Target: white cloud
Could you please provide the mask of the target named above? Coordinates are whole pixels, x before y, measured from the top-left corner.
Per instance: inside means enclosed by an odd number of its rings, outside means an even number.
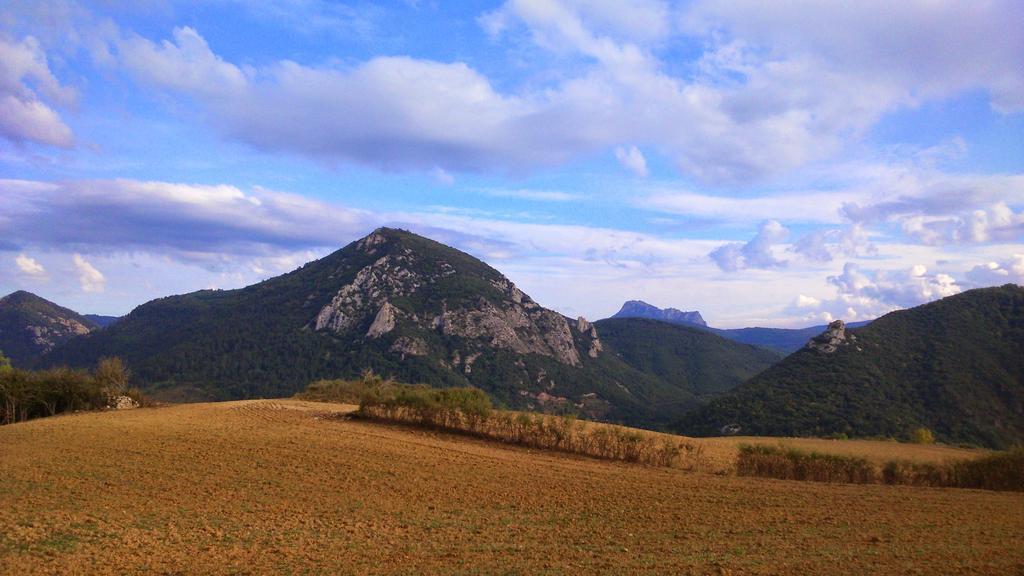
[[[550,202],[567,202],[581,199],[580,196],[575,194],[554,190],[516,189],[488,189],[483,191],[487,195],[495,197],[508,198],[515,198],[524,200]]]
[[[318,246],[338,246],[354,234],[371,230],[378,221],[369,213],[257,187],[247,192],[230,185],[203,185],[118,179],[47,183],[0,180],[0,222],[5,222],[7,240],[18,244],[80,249],[86,246],[103,250],[153,249],[173,252],[193,258],[200,254],[241,253],[253,255]]]
[[[818,322],[829,322],[835,319],[850,321],[870,320],[894,310],[912,307],[959,293],[963,287],[950,275],[945,273],[930,273],[925,266],[917,264],[905,269],[886,269],[864,270],[857,263],[847,262],[840,274],[828,277],[827,281],[835,290],[835,297],[822,299],[800,294],[785,311],[792,318],[802,319],[805,323]]]
[[[765,269],[782,267],[786,265],[785,261],[777,258],[774,253],[774,247],[785,240],[789,233],[788,229],[775,220],[770,220],[763,223],[756,236],[746,243],[731,243],[720,246],[708,254],[721,270],[731,272],[749,268]]]
[[[842,223],[841,210],[843,204],[864,197],[861,191],[843,190],[828,192],[807,192],[764,195],[757,197],[734,197],[668,190],[659,190],[642,197],[636,204],[655,210],[682,215],[735,222],[746,222],[768,218],[783,221],[791,221],[830,223]]]
[[[432,175],[435,181],[440,184],[446,186],[452,186],[455,182],[455,178],[448,172],[436,166],[432,171]]]
[[[210,97],[219,98],[238,93],[246,88],[247,80],[242,70],[236,66],[226,62],[211,51],[206,41],[191,27],[180,27],[173,30],[173,42],[165,40],[158,45],[136,35],[120,41],[117,47],[120,62],[141,80],[163,87],[190,92]]]
[[[75,91],[61,85],[50,69],[45,53],[35,38],[28,36],[18,42],[7,40],[0,36],[0,137],[16,143],[31,142],[65,148],[71,147],[74,142],[72,131],[62,120],[52,106],[70,106],[75,100]]]
[[[910,2],[900,8],[831,6],[854,23],[838,25],[827,9],[797,1],[801,14],[787,5],[766,15],[763,9],[738,10],[699,2],[685,13],[686,35],[678,35],[667,2],[644,0],[613,2],[602,0],[558,1],[512,0],[479,20],[496,41],[518,46],[524,39],[551,56],[529,72],[556,80],[499,90],[491,79],[463,62],[439,62],[407,57],[378,57],[353,65],[309,65],[285,60],[249,69],[219,57],[194,28],[176,28],[170,41],[155,42],[133,35],[117,42],[120,61],[142,81],[196,96],[208,107],[210,122],[224,135],[265,150],[291,152],[330,162],[353,162],[388,170],[515,172],[560,164],[590,154],[618,150],[630,169],[643,174],[642,154],[628,143],[641,141],[669,157],[683,173],[710,182],[742,181],[775,174],[833,155],[892,110],[977,87],[988,89],[999,107],[1012,110],[1021,57],[1020,32],[1006,24],[1017,5],[998,1],[978,10]],[[662,59],[662,48],[672,42],[702,44],[707,50],[681,74],[678,63]],[[946,39],[951,33],[985,64],[976,66]],[[891,14],[899,24],[878,24],[877,12]],[[834,36],[820,34],[832,24],[843,32]],[[908,68],[909,58],[924,60],[920,70]],[[783,13],[799,24],[795,33]]]
[[[74,265],[78,273],[78,277],[81,289],[85,292],[95,293],[104,291],[106,281],[104,275],[79,254],[74,254],[73,259]]]
[[[528,18],[535,21],[547,17],[560,18],[572,27],[589,29],[600,35],[606,35],[621,40],[643,42],[657,42],[665,39],[671,31],[670,9],[667,2],[656,0],[572,0],[564,2],[539,2],[527,0],[518,0],[506,3],[500,8],[483,16],[480,22],[490,34],[497,35],[508,29],[520,18]]]
[[[999,285],[1007,283],[1013,283],[1024,286],[1024,254],[1015,254],[1004,261],[991,261],[974,267],[966,274],[967,280],[975,286],[984,286]]]
[[[818,262],[829,262],[840,256],[852,257],[877,253],[877,247],[871,243],[868,233],[862,225],[855,224],[843,229],[826,229],[813,231],[805,235],[795,242],[792,248],[794,252],[811,261]]]
[[[616,158],[621,165],[640,177],[648,177],[648,169],[645,157],[636,146],[631,145],[628,149],[621,147],[616,148],[615,153]]]
[[[890,1],[796,0],[777,4],[767,11],[759,0],[714,1],[700,0],[687,8],[683,23],[692,33],[705,34],[710,30],[768,49],[773,60],[802,56],[814,58],[823,72],[858,81],[861,87],[882,86],[902,100],[940,97],[976,86],[988,90],[995,108],[1006,112],[1024,109],[1024,69],[1020,65],[1024,52],[1024,32],[1018,24],[1024,19],[1024,5],[1014,0],[994,0],[978,3],[925,0]]]
[[[15,259],[15,263],[20,271],[25,274],[32,277],[40,277],[44,276],[46,272],[44,267],[34,259],[29,257],[24,254],[19,254]]]

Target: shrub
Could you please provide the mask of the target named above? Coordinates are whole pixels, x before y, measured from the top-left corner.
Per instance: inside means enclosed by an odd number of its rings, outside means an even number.
[[[916,444],[933,444],[935,440],[933,432],[927,428],[921,427],[914,430],[911,435],[911,441]]]
[[[974,488],[993,490],[1024,491],[1024,446],[1009,451],[994,453],[977,459],[948,462],[944,464],[912,462],[901,460],[893,460],[877,466],[862,458],[829,454],[811,453],[762,445],[741,445],[737,459],[737,475],[796,480],[859,483],[878,483],[920,486]]]
[[[133,387],[126,390],[124,394],[136,402],[139,407],[151,407],[157,405],[157,404],[154,400],[144,393],[137,387]]]
[[[784,479],[826,482],[869,483],[874,481],[876,474],[874,467],[865,459],[860,457],[810,452],[760,445],[740,445],[737,463],[737,474],[744,476],[757,476]]]
[[[129,385],[130,372],[124,365],[120,358],[114,357],[110,358],[101,358],[94,373],[95,378],[98,384],[103,387],[107,396],[112,397],[124,395],[128,389]]]
[[[951,466],[951,484],[958,487],[997,490],[1024,491],[1024,446],[1019,446],[1008,451],[994,453],[977,459],[954,462]]]

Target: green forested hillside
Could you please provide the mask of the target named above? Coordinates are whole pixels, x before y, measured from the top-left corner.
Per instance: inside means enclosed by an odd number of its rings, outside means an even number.
[[[709,333],[703,329],[640,318],[610,318],[595,323],[607,350],[614,353],[625,362],[637,369],[668,381],[683,383],[700,398],[714,397],[733,388],[781,359],[781,355],[771,350],[734,342]]]
[[[0,299],[0,348],[10,359],[15,366],[24,367],[31,365],[41,356],[67,341],[97,328],[97,324],[77,313],[26,291],[17,291]]]
[[[929,427],[940,441],[975,443],[999,448],[1024,441],[1024,288],[1012,284],[999,287],[973,290],[911,309],[890,313],[867,326],[849,331],[856,339],[839,347],[833,354],[804,348],[703,408],[684,416],[675,428],[686,434],[715,435],[727,424],[739,424],[742,434],[795,436],[840,434],[905,438],[917,427]]]
[[[165,399],[189,400],[284,396],[294,393],[318,378],[350,378],[368,369],[404,382],[420,382],[438,386],[474,385],[488,392],[497,403],[510,407],[582,414],[591,417],[651,427],[663,427],[712,392],[734,386],[775,359],[771,353],[738,344],[728,353],[721,352],[730,345],[714,335],[684,332],[685,338],[668,339],[673,349],[657,356],[684,355],[677,367],[648,362],[612,332],[619,354],[599,350],[603,327],[593,332],[588,323],[570,320],[537,305],[493,268],[467,254],[406,231],[383,229],[364,239],[290,273],[240,290],[198,292],[159,299],[141,306],[111,326],[68,343],[45,358],[45,365],[89,366],[102,356],[121,356],[147,391]],[[697,359],[701,352],[686,352],[691,343],[696,349],[715,351],[712,357]],[[634,338],[654,344],[660,341],[634,329]],[[653,324],[649,328],[663,331],[677,328]]]

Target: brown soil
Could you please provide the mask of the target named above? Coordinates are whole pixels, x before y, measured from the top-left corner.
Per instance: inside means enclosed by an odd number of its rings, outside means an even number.
[[[705,474],[608,462],[530,450],[420,430],[341,419],[342,406],[283,400],[190,405],[55,417],[0,428],[0,572],[7,574],[71,573],[344,574],[648,573],[741,574],[829,573],[1024,574],[1024,495],[971,490],[805,483]]]

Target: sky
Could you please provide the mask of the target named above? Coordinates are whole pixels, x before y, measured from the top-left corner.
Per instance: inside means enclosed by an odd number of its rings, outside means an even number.
[[[410,229],[469,252],[500,270],[538,302],[572,317],[607,318],[627,299],[700,312],[713,326],[805,326],[835,320],[859,321],[982,286],[1024,283],[1024,9],[1020,0],[861,0],[728,1],[570,0],[339,2],[320,0],[106,0],[98,2],[7,0],[0,9],[0,295],[23,288],[81,312],[121,315],[150,299],[202,289],[241,287],[294,269],[385,225]]]

